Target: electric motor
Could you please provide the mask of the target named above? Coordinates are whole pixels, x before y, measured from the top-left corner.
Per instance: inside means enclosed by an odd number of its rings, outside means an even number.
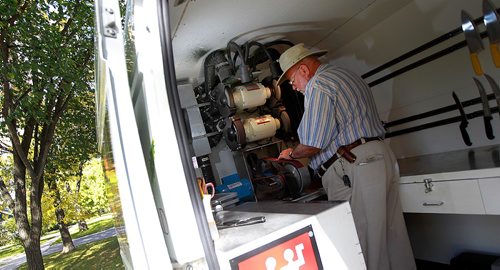
[[[224,135],[227,145],[234,151],[243,149],[247,143],[257,141],[275,136],[277,130],[283,130],[289,128],[290,125],[288,116],[285,110],[281,114],[279,119],[275,118],[270,115],[265,115],[257,117],[250,117],[242,120],[239,116],[234,116],[229,118],[224,131]]]
[[[233,90],[233,94],[234,104],[238,111],[242,111],[246,109],[257,107],[265,104],[267,99],[271,96],[271,90],[263,85],[259,83],[254,83],[250,84],[236,86]]]
[[[280,127],[280,121],[274,118],[270,115],[266,115],[255,118],[244,119],[243,125],[245,132],[247,142],[252,142],[267,138],[273,137],[276,133],[276,132]]]

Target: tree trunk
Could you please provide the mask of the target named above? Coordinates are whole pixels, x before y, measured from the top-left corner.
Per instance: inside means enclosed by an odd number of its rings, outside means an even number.
[[[55,180],[48,181],[49,188],[53,191],[55,195],[54,206],[56,208],[55,212],[56,218],[58,224],[62,242],[63,244],[63,248],[62,253],[67,253],[73,250],[75,247],[73,243],[72,238],[69,232],[67,224],[64,221],[65,214],[64,210],[60,206],[61,202],[61,198],[57,184]]]
[[[42,270],[44,269],[43,260],[42,253],[41,255],[40,242],[38,238],[38,242],[34,241],[28,241],[31,243],[23,244],[27,261],[27,266],[29,270]]]
[[[79,166],[79,170],[78,174],[79,176],[76,187],[76,192],[77,198],[79,197],[79,193],[82,179],[83,179],[83,162],[80,162]],[[80,231],[84,231],[88,230],[88,226],[85,220],[81,219],[83,220],[78,220],[79,229]],[[81,211],[80,203],[76,205],[77,213],[80,213]]]
[[[63,245],[63,248],[62,253],[67,253],[73,250],[75,247],[73,243],[72,238],[69,232],[67,224],[64,222],[64,218],[65,214],[64,215],[64,210],[60,208],[59,207],[56,211],[56,217],[59,225],[59,229]]]
[[[32,221],[31,226],[30,226],[27,214],[26,189],[26,173],[25,175],[26,168],[17,154],[14,154],[14,170],[13,174],[15,182],[16,196],[14,214],[18,233],[26,255],[28,269],[44,269],[43,260],[40,247],[41,215],[41,208],[37,198],[32,197],[33,199],[31,207]]]
[[[29,260],[27,260],[28,264],[28,269],[44,269],[43,260],[40,244],[42,221],[42,216],[41,197],[44,189],[40,187],[40,183],[44,184],[43,183],[43,173],[39,179],[32,179],[32,184],[30,188],[30,203],[31,219],[30,240],[30,244],[28,248],[32,251],[32,259],[31,265]],[[26,255],[28,259],[28,254],[26,254]]]
[[[84,231],[88,230],[88,226],[85,220],[80,220],[78,221],[79,229],[80,231]]]

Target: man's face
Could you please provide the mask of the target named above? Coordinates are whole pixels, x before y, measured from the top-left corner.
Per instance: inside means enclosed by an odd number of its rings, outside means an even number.
[[[308,82],[307,77],[306,77],[308,69],[306,65],[304,64],[299,64],[295,67],[294,67],[287,72],[287,78],[292,86],[293,89],[300,92],[304,95],[305,88]]]

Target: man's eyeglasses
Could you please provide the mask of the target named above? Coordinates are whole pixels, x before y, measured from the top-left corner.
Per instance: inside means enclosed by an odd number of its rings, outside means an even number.
[[[293,85],[295,81],[295,77],[297,72],[299,69],[298,67],[296,70],[292,75],[289,81],[289,84],[292,85]]]

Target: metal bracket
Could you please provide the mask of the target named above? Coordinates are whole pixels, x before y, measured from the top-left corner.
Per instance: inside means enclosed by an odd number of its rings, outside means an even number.
[[[116,21],[116,16],[114,10],[110,8],[104,8],[104,11],[102,15],[102,19],[103,35],[107,37],[116,38],[119,31]]]
[[[433,188],[434,186],[432,182],[432,178],[428,178],[423,180],[425,188],[425,193],[428,193],[433,191]]]

